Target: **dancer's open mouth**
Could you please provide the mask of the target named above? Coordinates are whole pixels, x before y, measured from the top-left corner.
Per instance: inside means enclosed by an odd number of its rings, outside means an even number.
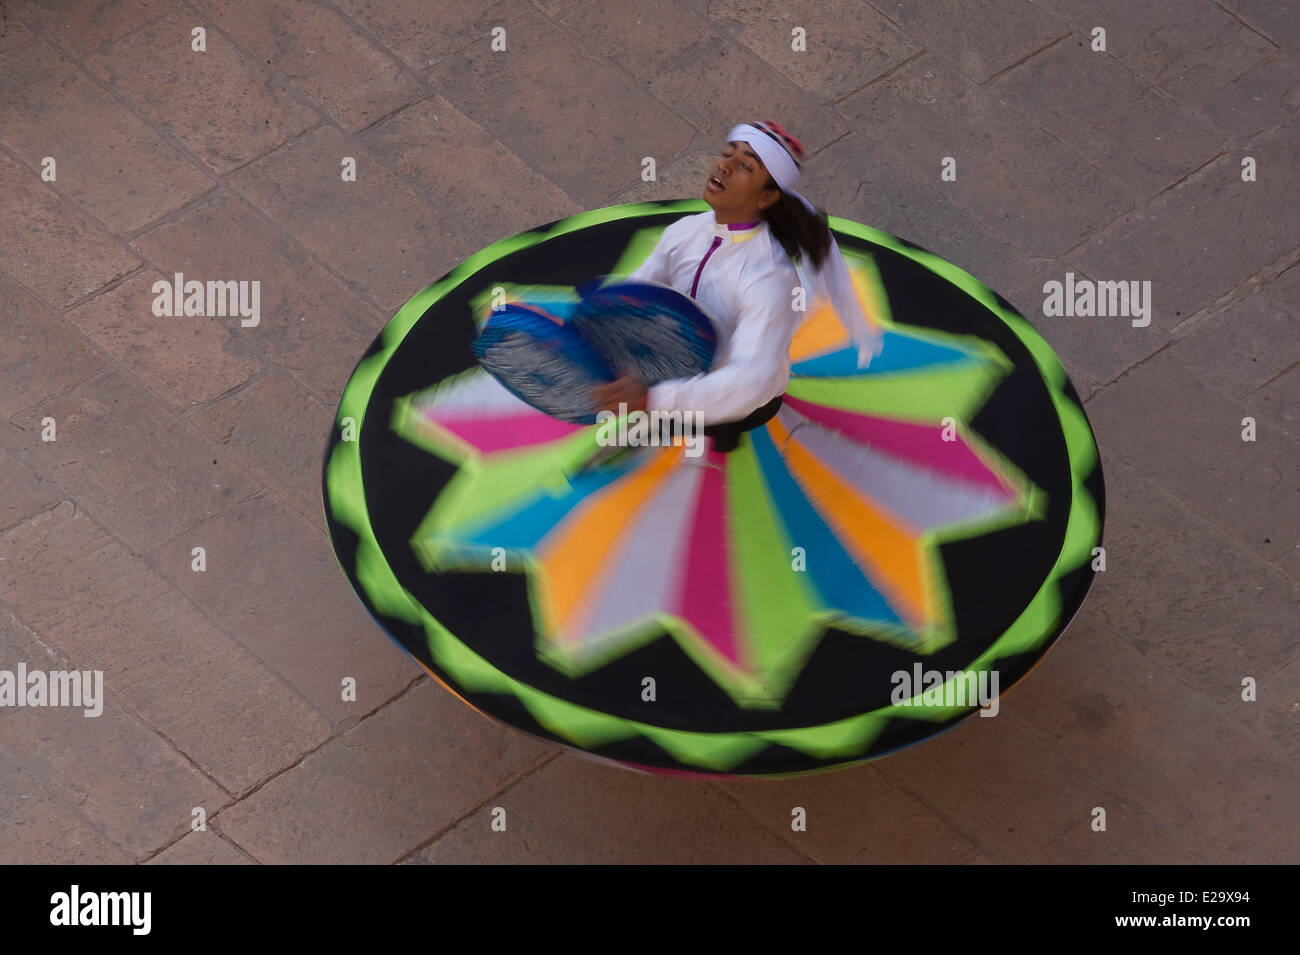
[[[716,175],[713,175],[708,178],[706,188],[712,191],[724,191],[726,187]]]

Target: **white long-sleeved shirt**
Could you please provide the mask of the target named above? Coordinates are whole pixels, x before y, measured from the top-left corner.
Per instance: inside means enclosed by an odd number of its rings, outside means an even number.
[[[680,218],[666,227],[648,259],[629,276],[632,280],[660,282],[694,298],[717,321],[718,345],[712,370],[706,374],[660,382],[649,387],[646,410],[694,410],[707,425],[738,420],[785,391],[790,376],[790,342],[805,313],[795,310],[793,291],[801,282],[788,256],[775,254],[776,246],[766,221],[745,229],[717,224],[713,210]]]

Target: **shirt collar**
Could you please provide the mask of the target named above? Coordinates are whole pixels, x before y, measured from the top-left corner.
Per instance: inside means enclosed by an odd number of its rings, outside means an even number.
[[[730,238],[732,242],[742,242],[751,239],[757,235],[764,224],[762,220],[754,222],[726,224],[719,224],[715,221],[713,227],[713,234],[725,238]]]

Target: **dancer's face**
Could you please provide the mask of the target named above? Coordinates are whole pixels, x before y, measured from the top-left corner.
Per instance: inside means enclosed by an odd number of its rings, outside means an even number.
[[[758,221],[763,211],[780,197],[779,189],[768,186],[769,174],[763,163],[746,143],[728,141],[713,163],[706,181],[704,199],[715,210],[715,220],[722,224]]]

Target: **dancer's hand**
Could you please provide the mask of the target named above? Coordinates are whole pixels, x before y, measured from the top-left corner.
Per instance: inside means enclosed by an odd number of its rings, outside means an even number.
[[[645,411],[647,399],[647,388],[645,384],[634,377],[626,375],[611,383],[596,386],[593,390],[598,411],[608,410],[615,414],[620,414],[620,403],[625,404],[628,411],[636,410]]]

